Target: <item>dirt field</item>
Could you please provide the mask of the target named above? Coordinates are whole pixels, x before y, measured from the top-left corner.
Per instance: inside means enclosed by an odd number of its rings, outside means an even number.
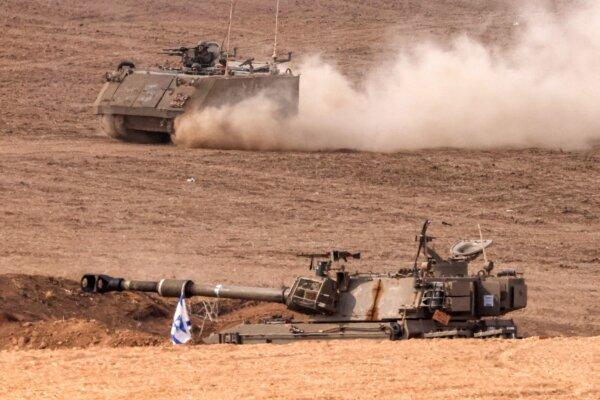
[[[598,398],[598,353],[600,282],[600,149],[572,152],[531,149],[483,151],[444,149],[388,154],[345,152],[241,152],[124,144],[102,137],[91,106],[102,83],[102,74],[127,57],[144,66],[165,60],[155,53],[161,48],[191,44],[203,38],[222,40],[229,1],[103,1],[0,1],[0,273],[9,274],[0,279],[0,348],[23,350],[0,353],[0,392],[3,398],[72,397],[159,398],[166,390],[181,397],[246,398],[356,398],[358,387],[364,397],[411,398],[438,395],[448,398]],[[295,253],[343,249],[363,251],[365,270],[390,271],[409,264],[415,252],[414,237],[425,217],[438,222],[431,229],[442,252],[458,239],[477,237],[477,222],[495,243],[488,253],[500,268],[514,268],[525,273],[529,288],[529,306],[514,315],[523,335],[597,337],[530,339],[520,342],[468,342],[348,343],[319,343],[270,346],[193,348],[177,351],[166,348],[109,349],[105,346],[164,344],[161,332],[168,330],[170,305],[158,304],[151,298],[111,297],[90,308],[75,293],[63,304],[55,298],[77,290],[74,282],[55,283],[26,277],[33,274],[78,280],[81,272],[96,272],[145,279],[168,277],[264,286],[287,284],[308,266]],[[298,56],[319,53],[357,83],[371,66],[390,56],[393,46],[428,39],[444,41],[461,32],[493,45],[508,46],[515,29],[516,1],[295,1],[282,1],[281,50],[293,50]],[[232,39],[244,54],[271,54],[273,4],[240,0]],[[546,1],[551,11],[561,14],[576,2]],[[35,350],[31,349],[99,345],[89,350]],[[178,372],[192,389],[190,395],[176,378]],[[152,308],[146,316],[136,314],[139,304]],[[147,379],[152,389],[138,389],[133,386]],[[38,332],[36,340],[19,338]],[[308,358],[318,353],[317,363]]]
[[[5,272],[26,272],[64,276],[75,279],[86,270],[136,278],[185,277],[213,282],[281,286],[306,270],[306,261],[295,257],[298,252],[321,251],[336,248],[364,251],[363,269],[389,270],[408,265],[415,250],[414,238],[424,217],[452,222],[456,227],[433,226],[432,233],[440,236],[438,249],[448,248],[455,239],[477,236],[477,222],[497,242],[488,252],[500,268],[513,267],[527,275],[530,297],[529,308],[515,315],[526,334],[596,335],[600,333],[597,284],[600,272],[598,195],[594,190],[600,177],[597,153],[563,153],[542,151],[470,152],[444,150],[391,155],[330,153],[326,154],[225,152],[125,145],[98,138],[82,140],[45,140],[42,147],[20,138],[8,138],[1,149],[3,226],[0,264]],[[186,183],[187,176],[197,176],[196,184]]]
[[[599,375],[600,339],[584,338],[527,339],[522,341],[435,341],[378,342],[360,341],[331,343],[321,342],[298,343],[286,345],[208,346],[192,348],[142,348],[41,351],[0,353],[0,394],[4,399],[71,398],[102,399],[161,399],[167,393],[173,398],[258,399],[347,399],[366,398],[389,399],[441,398],[448,399],[597,399],[600,394]],[[22,367],[27,373],[6,373]]]

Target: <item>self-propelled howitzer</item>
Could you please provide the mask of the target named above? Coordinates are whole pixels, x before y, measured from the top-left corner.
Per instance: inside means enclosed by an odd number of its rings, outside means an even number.
[[[313,339],[385,338],[394,340],[412,338],[470,337],[483,338],[492,337],[517,338],[517,330],[512,320],[497,318],[507,313],[525,307],[527,302],[527,288],[523,278],[511,269],[492,274],[493,262],[486,262],[476,274],[469,274],[468,265],[492,242],[481,240],[463,241],[454,246],[448,259],[443,259],[428,245],[432,238],[426,235],[427,221],[419,237],[418,259],[421,254],[426,255],[426,262],[388,274],[376,273],[349,272],[346,268],[347,260],[360,258],[360,254],[343,251],[303,255],[310,258],[310,269],[315,272],[314,276],[298,277],[290,288],[270,288],[201,284],[188,280],[164,279],[157,282],[128,280],[101,275],[85,274],[81,282],[83,290],[87,292],[133,291],[154,292],[166,297],[195,296],[249,300],[283,303],[289,309],[307,316],[303,321],[275,319],[258,324],[242,324],[211,335],[206,341],[210,343],[234,343],[283,342]]]

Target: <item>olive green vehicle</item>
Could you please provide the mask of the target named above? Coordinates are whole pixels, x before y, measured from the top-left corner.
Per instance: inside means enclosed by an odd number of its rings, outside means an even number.
[[[166,65],[145,69],[137,69],[132,61],[124,61],[119,64],[116,70],[105,74],[105,83],[94,104],[94,112],[102,117],[103,130],[108,136],[125,141],[140,142],[168,142],[174,131],[174,122],[176,117],[186,112],[201,110],[208,107],[219,107],[236,103],[260,94],[268,96],[280,107],[280,111],[285,114],[296,112],[298,107],[299,85],[299,76],[293,74],[289,68],[282,72],[279,64],[291,61],[291,53],[284,59],[274,57],[271,62],[256,63],[252,57],[241,61],[235,60],[235,52],[231,55],[222,51],[218,43],[212,42],[201,42],[194,47],[182,47],[163,50],[163,54],[178,56],[182,59],[175,67]]]
[[[477,273],[469,274],[469,264],[482,254],[491,241],[478,240],[462,241],[452,247],[450,258],[443,259],[429,244],[432,239],[426,232],[430,222],[426,221],[418,238],[418,251],[413,265],[390,274],[351,272],[347,269],[349,260],[360,258],[360,254],[337,250],[326,254],[308,254],[314,275],[298,277],[290,288],[269,288],[203,284],[187,280],[165,279],[158,281],[133,281],[92,274],[84,275],[81,282],[83,291],[101,293],[116,291],[131,291],[154,292],[166,297],[193,296],[250,300],[283,303],[288,309],[307,315],[306,320],[299,321],[276,318],[256,324],[242,324],[211,335],[204,340],[209,343],[282,343],[300,340],[313,340],[366,338],[398,340],[412,338],[517,338],[517,329],[512,320],[498,317],[527,306],[527,287],[523,278],[513,270],[504,270],[493,274],[494,263],[485,261]],[[426,262],[419,262],[420,257],[426,258]]]

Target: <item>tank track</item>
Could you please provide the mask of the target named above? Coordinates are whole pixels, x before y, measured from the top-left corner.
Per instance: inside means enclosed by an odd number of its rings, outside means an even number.
[[[207,343],[222,343],[237,344],[260,343],[285,343],[306,340],[370,339],[382,339],[399,340],[415,338],[431,339],[442,338],[450,339],[459,338],[474,338],[481,339],[494,338],[513,339],[517,338],[517,330],[512,320],[493,319],[458,323],[452,326],[441,326],[429,320],[406,321],[402,324],[398,322],[313,323],[307,322],[296,323],[288,322],[271,322],[260,324],[242,324],[234,327],[211,335],[203,340]]]

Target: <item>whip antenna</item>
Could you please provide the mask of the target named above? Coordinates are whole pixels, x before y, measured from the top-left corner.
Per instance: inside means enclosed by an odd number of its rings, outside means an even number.
[[[236,0],[231,0],[230,7],[229,20],[227,33],[226,48],[225,53],[226,57],[225,66],[225,76],[227,76],[228,68],[229,55],[230,43],[230,37],[234,7]]]
[[[278,26],[278,22],[279,8],[280,0],[276,0],[275,24],[274,40],[273,49],[273,54],[272,56],[274,64],[277,56],[276,52],[277,46]]]
[[[480,225],[481,224],[478,224],[478,228],[480,237],[480,242],[482,249],[484,260],[485,264],[488,264],[485,248],[483,240],[482,231]]]

